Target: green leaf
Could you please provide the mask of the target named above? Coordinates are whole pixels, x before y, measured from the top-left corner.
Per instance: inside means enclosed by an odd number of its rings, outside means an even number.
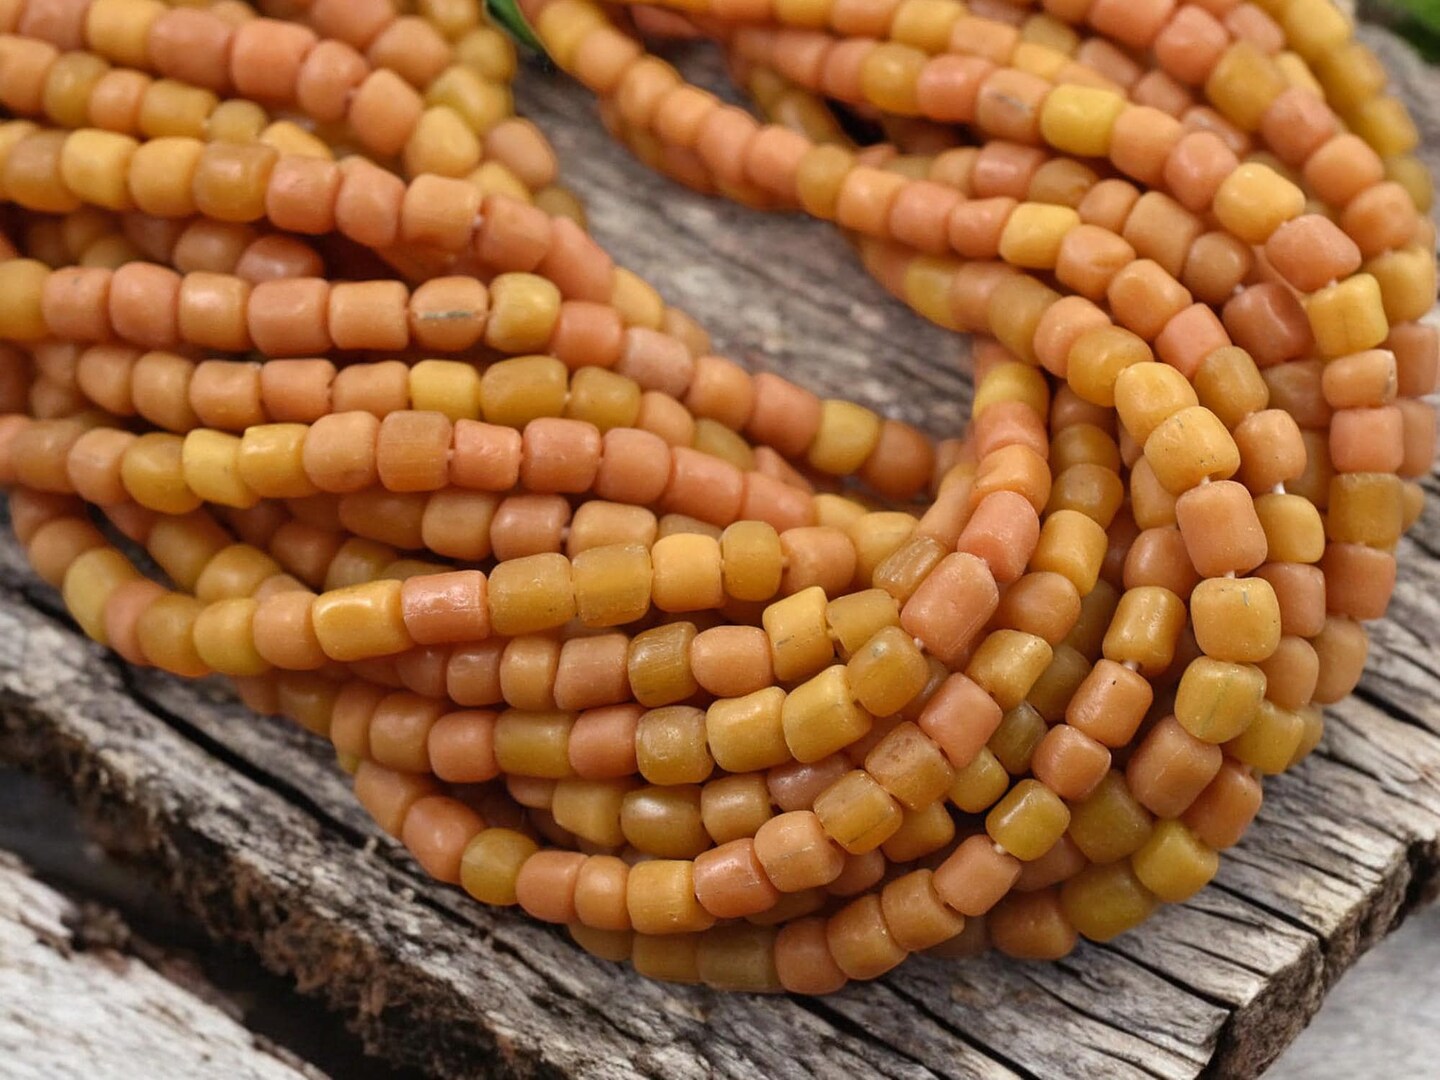
[[[528,50],[543,56],[545,52],[543,45],[520,11],[516,0],[485,0],[485,9],[490,18],[510,35],[519,44]]]
[[[1434,31],[1440,32],[1440,0],[1394,0],[1394,6],[1405,12],[1416,22]]]

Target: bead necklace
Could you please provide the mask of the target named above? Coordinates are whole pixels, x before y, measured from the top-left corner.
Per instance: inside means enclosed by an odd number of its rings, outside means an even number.
[[[835,222],[879,282],[927,320],[976,335],[971,430],[943,440],[713,354],[706,333],[592,241],[542,132],[512,113],[513,49],[470,0],[351,0],[171,7],[156,0],[5,0],[0,13],[0,197],[13,206],[0,262],[0,468],[17,537],[85,632],[133,664],[233,679],[244,701],[330,739],[364,806],[436,879],[566,928],[583,947],[653,977],[741,990],[823,993],[888,972],[913,952],[1059,958],[1082,937],[1104,942],[1204,886],[1260,808],[1262,780],[1302,761],[1323,736],[1322,706],[1351,692],[1396,579],[1395,542],[1418,517],[1436,440],[1437,334],[1419,321],[1436,298],[1430,180],[1412,156],[1417,135],[1373,59],[1326,0],[1060,3],[1040,14],[981,0],[706,1],[603,8],[586,0],[525,0],[521,6],[550,60],[591,90],[615,137],[657,170],[705,192]],[[724,103],[645,50],[646,34],[712,38],[765,119]]]

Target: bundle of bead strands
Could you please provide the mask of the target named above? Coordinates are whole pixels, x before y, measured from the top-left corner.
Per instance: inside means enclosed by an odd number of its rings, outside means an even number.
[[[1416,134],[1374,59],[1327,0],[1054,0],[1040,12],[993,0],[664,0],[646,7],[538,0],[521,5],[549,58],[597,94],[606,124],[643,159],[681,182],[759,207],[802,210],[843,227],[868,270],[928,320],[976,335],[972,429],[944,441],[714,355],[702,329],[595,245],[541,132],[510,114],[514,52],[471,0],[306,0],[173,6],[153,0],[0,0],[0,194],[8,206],[0,278],[0,470],[19,540],[85,632],[136,665],[233,678],[246,702],[330,738],[364,805],[436,879],[567,928],[582,946],[653,977],[741,990],[825,993],[893,969],[912,951],[1060,958],[1082,937],[1105,941],[1203,887],[1259,809],[1262,780],[1299,762],[1321,739],[1323,706],[1351,692],[1396,578],[1395,543],[1418,516],[1435,443],[1436,332],[1418,322],[1436,299],[1429,179],[1412,156]],[[644,32],[713,38],[768,122],[692,86],[642,44]]]

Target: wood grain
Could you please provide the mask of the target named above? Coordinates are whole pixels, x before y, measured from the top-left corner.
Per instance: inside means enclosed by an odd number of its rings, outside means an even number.
[[[217,1004],[211,989],[192,980],[187,987],[124,950],[126,930],[101,913],[83,911],[63,895],[33,879],[16,860],[0,852],[0,1053],[4,1074],[12,1080],[44,1080],[64,1076],[85,1076],[95,1080],[128,1080],[136,1075],[137,1063],[144,1062],[146,1075],[154,1080],[190,1080],[201,1075],[227,1076],[239,1080],[323,1080],[322,1074],[257,1044],[249,1030]]]
[[[1325,743],[1303,767],[1267,787],[1267,803],[1252,834],[1227,857],[1215,886],[1106,947],[1085,946],[1061,964],[913,961],[892,977],[822,1000],[758,999],[659,986],[581,954],[563,935],[508,913],[493,914],[425,880],[403,853],[367,823],[321,744],[280,722],[250,715],[222,690],[127,669],[76,635],[6,541],[0,548],[0,755],[61,780],[105,843],[143,856],[216,936],[239,942],[339,1011],[377,1054],[445,1076],[712,1077],[1074,1078],[1253,1076],[1299,1032],[1348,965],[1436,891],[1440,861],[1440,529],[1440,479],[1430,477],[1431,506],[1401,550],[1402,575],[1391,618],[1376,628],[1371,666],[1357,696],[1329,711]],[[852,398],[946,436],[960,431],[971,391],[959,340],[914,318],[859,273],[845,244],[829,229],[793,217],[761,216],[680,192],[617,152],[574,87],[527,74],[520,85],[522,109],[552,134],[603,244],[709,327],[723,351],[757,368],[781,369],[817,391]],[[1440,134],[1440,81],[1383,31],[1369,30],[1428,135]]]

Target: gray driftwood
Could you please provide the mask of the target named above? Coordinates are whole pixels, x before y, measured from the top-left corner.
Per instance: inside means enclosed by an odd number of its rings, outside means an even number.
[[[1440,860],[1440,505],[1433,475],[1431,508],[1400,552],[1404,571],[1391,618],[1377,628],[1371,666],[1358,695],[1330,712],[1324,745],[1302,768],[1268,787],[1266,807],[1252,836],[1227,857],[1216,885],[1107,947],[1085,947],[1060,964],[914,962],[887,979],[823,1000],[758,999],[663,987],[582,955],[564,936],[512,914],[489,914],[457,893],[428,884],[403,853],[366,823],[321,744],[277,721],[251,716],[222,691],[129,670],[78,637],[20,564],[12,543],[0,547],[0,756],[60,780],[106,845],[143,857],[216,936],[239,943],[338,1010],[376,1053],[447,1076],[829,1078],[1166,1077],[1255,1075],[1299,1032],[1344,969],[1435,891]],[[848,250],[829,230],[790,218],[762,217],[678,192],[622,156],[597,127],[589,101],[559,82],[526,76],[523,106],[553,134],[604,244],[710,327],[723,350],[757,367],[780,367],[818,391],[843,394],[947,434],[959,430],[971,391],[956,338],[920,323],[855,272]],[[1428,135],[1440,134],[1440,84],[1392,39],[1373,31]]]
[[[154,1080],[190,1080],[199,1075],[223,1075],[240,1080],[319,1080],[320,1073],[257,1044],[251,1032],[221,1007],[213,990],[191,979],[186,987],[130,953],[127,929],[109,913],[81,909],[61,894],[31,878],[17,860],[0,853],[0,1058],[5,1076],[18,1080],[37,1080],[82,1075],[99,1080],[125,1080],[136,1075],[138,1062]]]

